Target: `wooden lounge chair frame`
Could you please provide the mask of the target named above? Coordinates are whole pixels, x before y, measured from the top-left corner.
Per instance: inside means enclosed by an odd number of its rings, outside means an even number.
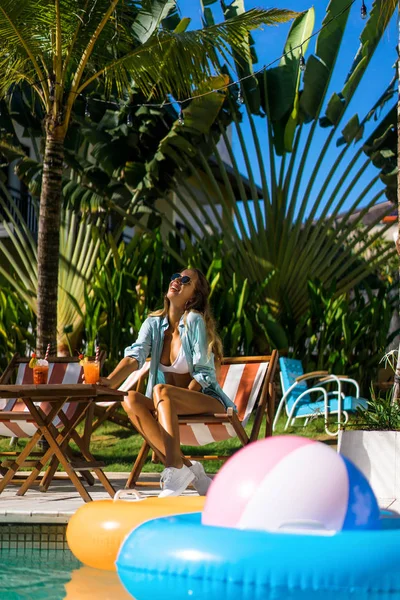
[[[266,414],[266,420],[265,437],[272,436],[272,426],[275,408],[275,386],[274,381],[278,359],[278,352],[274,349],[270,355],[266,356],[246,357],[224,358],[222,364],[246,364],[268,362],[269,364],[264,376],[255,413],[254,422],[249,436],[243,427],[236,413],[232,408],[228,408],[225,412],[217,413],[213,415],[197,415],[183,416],[179,418],[179,424],[199,423],[201,421],[207,424],[211,424],[230,423],[234,429],[243,447],[244,446],[258,439],[264,414]],[[126,488],[132,488],[138,484],[138,480],[151,448],[147,441],[144,440],[136,460],[127,481]],[[228,456],[218,456],[196,455],[196,460],[225,460],[229,458]],[[155,453],[156,458],[162,462],[162,458]],[[190,459],[190,456],[185,456],[185,459]]]

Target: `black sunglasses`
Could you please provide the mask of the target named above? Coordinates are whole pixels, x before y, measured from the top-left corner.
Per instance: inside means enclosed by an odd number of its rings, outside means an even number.
[[[191,281],[191,277],[187,276],[183,276],[179,273],[176,273],[171,276],[171,281],[173,281],[177,279],[179,279],[181,280],[181,284],[186,285],[190,283]]]

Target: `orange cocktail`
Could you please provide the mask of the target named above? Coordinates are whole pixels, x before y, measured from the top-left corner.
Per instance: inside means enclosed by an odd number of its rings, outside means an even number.
[[[100,365],[98,361],[94,360],[88,360],[86,357],[83,364],[84,377],[85,383],[90,384],[95,384],[99,381],[100,373]]]
[[[38,360],[33,368],[33,383],[36,385],[43,384],[47,384],[48,379],[48,375],[49,369],[48,362],[43,360]]]

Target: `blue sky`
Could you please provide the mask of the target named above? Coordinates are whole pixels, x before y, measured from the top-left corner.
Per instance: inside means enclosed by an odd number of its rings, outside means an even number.
[[[379,97],[393,76],[393,66],[396,59],[397,27],[394,18],[386,31],[357,92],[354,96],[342,124],[344,125],[353,114],[358,113],[360,120]],[[327,96],[328,100],[333,91],[340,92],[360,43],[359,37],[365,23],[360,16],[361,0],[356,0],[350,10],[350,14],[344,39]],[[285,24],[275,27],[266,27],[253,33],[259,62],[256,68],[263,66],[281,55],[290,24]],[[262,0],[246,0],[245,5],[247,10],[254,7],[267,8],[285,8],[299,11],[309,9],[312,4],[306,0],[277,0],[273,3]],[[192,26],[201,27],[201,15],[200,0],[178,0],[182,15],[192,17]],[[360,178],[352,193],[344,205],[345,210],[351,205],[354,199],[378,171],[371,165]],[[309,167],[311,168],[326,137],[326,131],[318,127],[317,141],[309,158]],[[323,19],[328,0],[319,0],[314,7],[316,14],[315,29],[319,28]],[[336,149],[333,143],[328,158],[323,164],[318,178],[322,181],[336,155]],[[244,175],[246,170],[237,141],[234,137],[234,150],[239,165]],[[383,185],[378,182],[361,205],[366,203]],[[217,18],[222,20],[219,2],[212,7]],[[260,119],[256,125],[262,136],[266,123]],[[363,154],[363,159],[357,163],[348,180],[356,174],[359,166],[366,158]],[[308,52],[314,52],[315,38],[310,41]],[[317,186],[310,197],[309,206],[318,189],[318,179]],[[369,131],[377,125],[373,122],[366,130],[365,138]],[[372,0],[366,0],[367,9],[371,8]],[[243,126],[246,135],[249,129],[245,122]],[[332,190],[336,181],[331,181]],[[254,153],[250,146],[250,155]],[[304,181],[301,190],[305,190]]]

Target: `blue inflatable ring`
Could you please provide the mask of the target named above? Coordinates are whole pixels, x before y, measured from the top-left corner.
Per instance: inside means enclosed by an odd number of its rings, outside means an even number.
[[[119,577],[128,592],[137,600],[199,599],[216,600],[240,600],[293,599],[332,598],[393,598],[393,593],[400,593],[400,519],[392,518],[382,519],[382,530],[347,531],[328,536],[272,533],[205,526],[201,525],[201,513],[153,519],[130,533],[121,548],[116,563]]]

